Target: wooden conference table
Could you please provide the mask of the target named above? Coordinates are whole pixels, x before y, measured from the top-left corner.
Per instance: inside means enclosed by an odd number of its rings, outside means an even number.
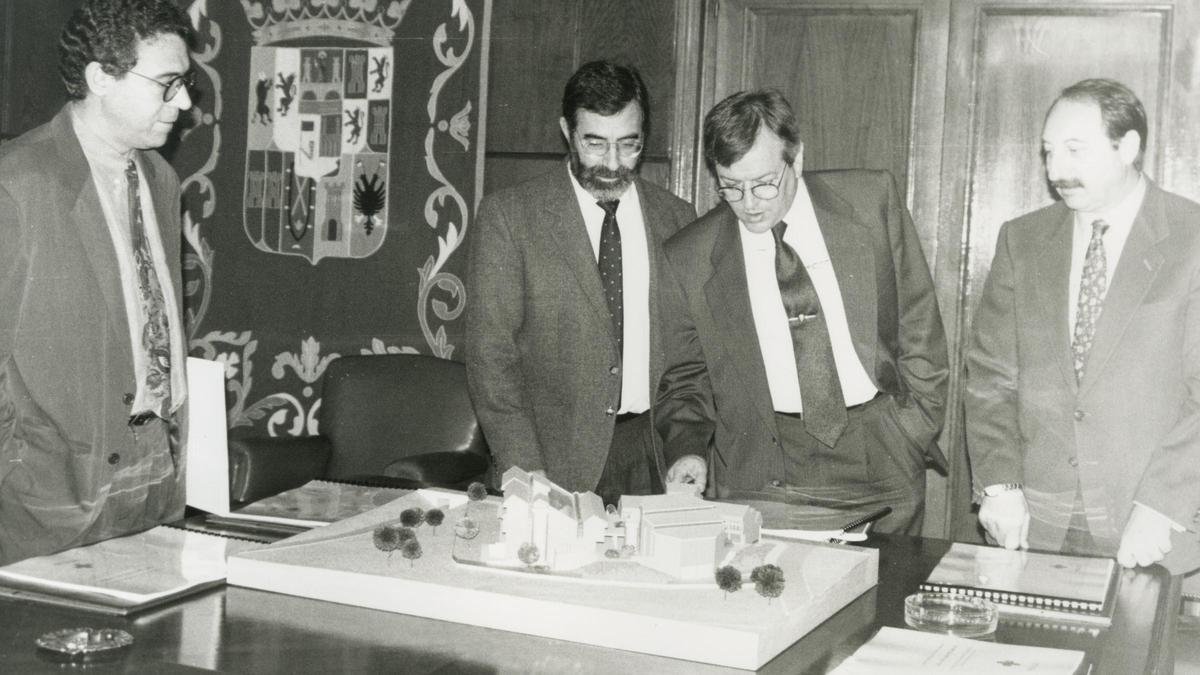
[[[123,628],[134,636],[135,644],[114,660],[88,663],[86,672],[165,673],[205,670],[256,673],[703,673],[739,672],[708,665],[388,613],[235,587],[211,590],[135,616],[118,618],[12,600],[0,600],[0,673],[58,672],[81,669],[56,663],[35,648],[35,638],[49,631],[80,626]],[[1124,573],[1113,627],[1094,635],[1057,629],[1000,625],[995,641],[1086,650],[1094,674],[1172,673],[1174,655],[1172,643],[1180,595],[1180,581],[1158,566]],[[849,655],[882,625],[904,627],[903,599],[923,581],[949,545],[949,541],[872,534],[869,545],[880,549],[880,583],[766,665],[760,673],[824,673]]]

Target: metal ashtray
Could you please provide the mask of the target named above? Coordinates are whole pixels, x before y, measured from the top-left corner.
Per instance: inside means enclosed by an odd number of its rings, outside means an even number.
[[[41,649],[75,660],[115,653],[133,644],[133,638],[131,634],[123,630],[111,628],[93,628],[84,627],[65,629],[49,632],[36,639],[37,646]]]
[[[994,633],[998,623],[998,612],[995,604],[985,599],[942,592],[919,592],[905,598],[905,621],[907,625],[920,630],[953,635],[961,637],[981,637]]]

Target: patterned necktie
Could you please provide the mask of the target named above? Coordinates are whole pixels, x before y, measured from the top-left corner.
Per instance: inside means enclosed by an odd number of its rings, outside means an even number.
[[[623,353],[623,294],[621,240],[616,218],[619,200],[609,200],[596,202],[605,212],[599,244],[598,266],[604,288],[609,311],[617,339],[618,353]]]
[[[775,239],[775,271],[792,338],[803,405],[803,421],[808,433],[832,448],[847,425],[847,413],[826,322],[813,284],[798,255],[782,238],[788,225],[782,221],[771,229]]]
[[[1087,356],[1093,342],[1096,325],[1102,310],[1102,306],[1107,284],[1107,269],[1106,258],[1102,236],[1109,227],[1107,223],[1098,219],[1092,223],[1092,232],[1086,254],[1081,280],[1072,344],[1072,352],[1077,383],[1082,381]]]
[[[128,202],[130,215],[130,225],[139,298],[144,324],[142,328],[141,347],[146,351],[147,359],[144,387],[144,399],[150,411],[166,420],[171,406],[171,388],[169,327],[162,290],[154,267],[145,233],[145,227],[140,203],[138,171],[135,162],[130,159],[126,168]]]

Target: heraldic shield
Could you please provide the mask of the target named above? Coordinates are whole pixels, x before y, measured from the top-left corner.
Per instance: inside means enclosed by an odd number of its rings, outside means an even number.
[[[304,257],[314,264],[325,257],[365,258],[381,248],[388,228],[388,156],[391,134],[393,55],[392,47],[287,47],[253,46],[251,51],[244,205],[244,227],[248,238],[261,250]]]

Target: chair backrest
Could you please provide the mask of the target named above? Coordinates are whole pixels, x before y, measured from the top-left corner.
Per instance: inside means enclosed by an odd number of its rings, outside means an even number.
[[[468,395],[465,366],[460,363],[420,354],[389,354],[385,355],[344,356],[330,363],[323,378],[322,407],[319,414],[319,433],[331,440],[332,452],[328,473],[329,478],[382,474],[388,464],[399,458],[431,452],[474,452],[487,460],[488,451]]]

